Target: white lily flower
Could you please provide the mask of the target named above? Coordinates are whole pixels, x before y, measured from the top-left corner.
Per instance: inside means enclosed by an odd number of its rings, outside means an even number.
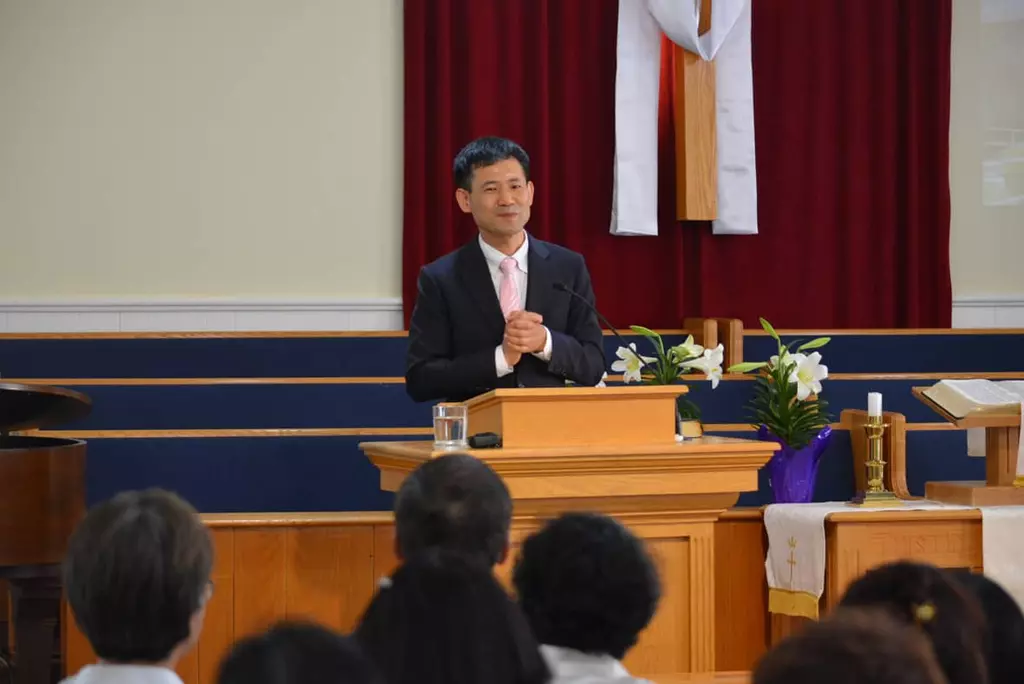
[[[689,335],[684,342],[671,348],[670,352],[674,354],[679,361],[683,361],[701,356],[705,350],[703,346],[694,343],[693,335]]]
[[[599,382],[595,387],[601,388],[605,388],[606,386],[605,380],[606,380],[608,374],[605,372],[602,376],[601,380]]]
[[[624,383],[628,384],[630,381],[640,382],[643,363],[653,363],[656,359],[649,357],[642,357],[636,353],[636,347],[635,343],[630,343],[629,348],[620,346],[615,353],[619,360],[615,361],[611,366],[612,371],[624,373]]]
[[[821,354],[815,351],[798,362],[790,375],[789,382],[798,384],[797,397],[800,401],[806,400],[810,395],[820,393],[822,388],[821,381],[829,376],[827,366],[821,364]],[[793,355],[794,358],[803,355]]]
[[[724,360],[724,347],[721,343],[713,349],[705,349],[701,357],[683,363],[682,367],[691,368],[703,372],[711,383],[713,389],[717,388],[723,374],[722,364]]]
[[[806,359],[806,355],[802,353],[790,353],[787,349],[783,354],[782,359],[782,363],[788,366],[793,365],[798,365]],[[771,367],[777,367],[779,363],[779,355],[772,355],[769,362]]]

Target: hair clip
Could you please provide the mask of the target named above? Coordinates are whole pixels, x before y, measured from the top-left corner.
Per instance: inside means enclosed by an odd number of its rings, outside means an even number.
[[[914,618],[917,623],[922,624],[928,623],[935,617],[936,611],[934,605],[930,602],[925,602],[927,603],[912,606],[914,614]]]

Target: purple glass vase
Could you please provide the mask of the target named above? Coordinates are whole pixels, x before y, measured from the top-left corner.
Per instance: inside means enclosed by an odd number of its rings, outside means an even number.
[[[807,503],[812,501],[820,459],[829,443],[832,433],[832,426],[826,426],[805,446],[799,449],[792,448],[772,433],[762,424],[758,432],[758,439],[762,441],[774,441],[780,444],[782,448],[773,454],[767,465],[774,503]]]

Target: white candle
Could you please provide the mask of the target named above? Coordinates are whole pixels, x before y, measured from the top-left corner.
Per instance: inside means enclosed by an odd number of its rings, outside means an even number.
[[[880,417],[882,414],[882,397],[881,393],[875,392],[870,392],[868,395],[868,416],[873,417]]]

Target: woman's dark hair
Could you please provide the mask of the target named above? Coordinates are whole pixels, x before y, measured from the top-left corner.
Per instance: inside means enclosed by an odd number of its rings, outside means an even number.
[[[277,624],[265,633],[249,637],[237,643],[221,663],[216,680],[218,684],[380,684],[379,674],[354,641],[314,623],[284,621]]]
[[[954,572],[952,576],[978,600],[986,617],[988,628],[988,640],[986,652],[990,684],[1018,684],[1024,680],[1024,613],[1010,594],[999,584],[983,575],[964,570]]]
[[[987,638],[987,625],[979,603],[946,572],[929,564],[901,561],[876,567],[853,582],[839,603],[843,607],[870,606],[882,608],[905,623],[919,627],[930,639],[939,662],[950,684],[984,684],[988,679],[984,648]]]
[[[543,684],[550,675],[521,611],[489,569],[455,554],[435,550],[406,560],[378,592],[366,610],[355,633],[358,642],[389,684]]]
[[[538,640],[544,644],[622,659],[654,615],[660,596],[660,585],[656,568],[642,541],[614,519],[604,515],[587,513],[567,513],[549,522],[524,542],[513,575],[513,581],[520,604]]]
[[[930,642],[923,633],[881,609],[841,608],[828,618],[811,623],[799,632],[787,638],[761,658],[753,673],[751,684],[946,684],[946,679],[936,660]]]
[[[208,589],[213,560],[212,543],[208,532],[192,507],[173,493],[152,489],[122,493],[90,510],[71,536],[64,562],[64,586],[76,622],[99,658],[112,662],[158,663],[167,659],[178,645],[190,638],[192,617],[202,608]]]

